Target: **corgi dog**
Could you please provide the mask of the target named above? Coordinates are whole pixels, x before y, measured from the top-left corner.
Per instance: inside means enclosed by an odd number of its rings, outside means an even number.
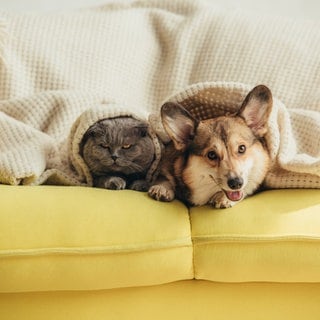
[[[171,140],[165,148],[163,159],[160,164],[160,173],[158,179],[149,189],[148,193],[152,198],[162,201],[172,201],[175,197],[192,206],[211,205],[216,208],[227,208],[232,206],[253,193],[262,185],[270,164],[270,157],[264,139],[267,132],[267,124],[272,108],[272,93],[265,85],[259,85],[252,89],[245,98],[238,112],[233,114],[200,121],[196,119],[185,109],[177,103],[168,102],[161,107],[161,118],[163,126]]]

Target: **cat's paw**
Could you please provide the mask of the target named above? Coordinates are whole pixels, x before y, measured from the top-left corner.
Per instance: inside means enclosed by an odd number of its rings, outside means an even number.
[[[175,195],[173,190],[171,189],[167,189],[164,185],[160,184],[158,184],[150,187],[148,191],[149,196],[156,200],[161,201],[169,202],[173,200],[174,200]]]
[[[135,180],[129,187],[129,189],[137,191],[145,192],[148,191],[149,185],[147,182],[148,181],[142,180]]]
[[[216,208],[220,209],[224,208],[228,208],[232,207],[235,203],[235,202],[229,200],[223,191],[219,191],[212,196],[208,203],[209,204]]]
[[[123,178],[119,177],[109,177],[105,179],[104,184],[104,188],[114,190],[122,190],[126,188],[126,182]]]

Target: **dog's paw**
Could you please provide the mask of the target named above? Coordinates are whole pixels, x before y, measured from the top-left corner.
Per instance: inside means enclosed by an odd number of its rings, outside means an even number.
[[[126,182],[123,178],[119,177],[107,177],[104,182],[104,186],[106,189],[117,190],[122,190],[126,188]]]
[[[228,208],[232,207],[235,203],[235,202],[229,200],[223,191],[219,191],[211,197],[208,204],[209,204],[216,208],[220,209],[224,208]]]
[[[149,185],[147,182],[148,181],[142,180],[135,180],[129,187],[129,189],[137,191],[145,192],[148,191]]]
[[[169,202],[173,200],[174,200],[175,195],[173,190],[172,189],[168,189],[164,186],[160,184],[156,185],[154,185],[149,188],[148,192],[149,196],[156,200],[161,201]]]

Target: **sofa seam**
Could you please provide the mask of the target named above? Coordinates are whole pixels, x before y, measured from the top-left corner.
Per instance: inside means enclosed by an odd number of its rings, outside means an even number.
[[[157,244],[153,246],[137,247],[132,246],[128,246],[121,248],[117,246],[113,246],[106,247],[102,246],[82,247],[59,247],[28,249],[14,249],[0,250],[0,258],[21,257],[28,256],[32,257],[33,256],[58,255],[90,255],[113,254],[119,254],[149,252],[147,251],[167,250],[180,248],[187,247],[193,247],[192,241],[190,237],[186,237],[188,238],[179,239],[179,241],[174,241],[170,244],[165,245]]]
[[[192,247],[192,267],[193,279],[196,279],[196,275],[195,258],[195,252],[194,248],[196,244],[195,244],[193,235],[192,234],[192,217],[190,207],[187,208],[188,212],[189,224],[190,235]]]
[[[266,236],[262,237],[252,236],[219,236],[215,237],[197,236],[192,237],[193,245],[200,245],[212,243],[242,243],[259,242],[263,243],[268,242],[295,242],[299,241],[312,242],[316,242],[314,243],[320,242],[320,237],[292,235],[293,236]]]

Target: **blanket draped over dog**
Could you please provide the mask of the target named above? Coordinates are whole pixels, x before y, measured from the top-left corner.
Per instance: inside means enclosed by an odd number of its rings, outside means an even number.
[[[156,134],[165,142],[166,136],[161,127],[159,116],[159,108],[167,100],[180,102],[197,117],[206,118],[237,110],[246,94],[256,84],[266,84],[276,97],[270,120],[267,142],[272,158],[272,168],[266,179],[266,184],[270,187],[282,188],[291,187],[320,188],[320,23],[312,21],[295,21],[279,17],[259,16],[239,11],[222,9],[203,2],[180,0],[145,0],[110,4],[100,7],[60,13],[16,13],[0,12],[0,44],[1,48],[0,83],[0,182],[8,184],[41,184],[92,185],[92,179],[84,162],[79,153],[79,144],[84,133],[94,122],[103,118],[128,115],[141,119],[150,119],[151,126],[150,133],[154,140],[157,152],[155,161],[148,175],[149,181],[154,178],[160,155],[160,145]]]

